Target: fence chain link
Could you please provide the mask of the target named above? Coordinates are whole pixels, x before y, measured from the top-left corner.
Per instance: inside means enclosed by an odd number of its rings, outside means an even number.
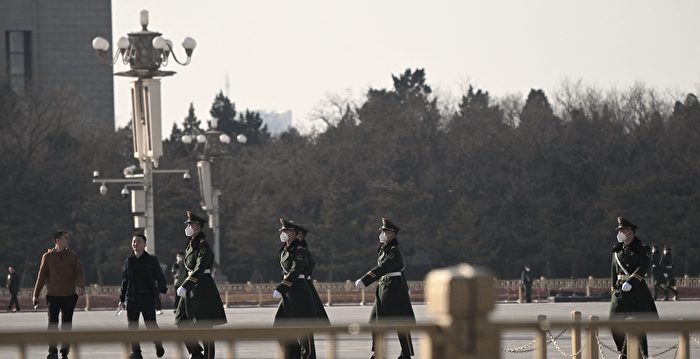
[[[564,357],[571,358],[579,355],[582,351],[585,346],[583,344],[576,353],[572,354],[566,354],[566,352],[562,349],[561,348],[556,341],[564,332],[566,329],[556,337],[551,336],[551,331],[547,331],[550,337],[550,341],[553,345]]]
[[[624,354],[615,348],[613,348],[607,345],[600,340],[598,331],[597,333],[596,331],[596,340],[598,344],[599,353],[601,354],[601,359],[605,359],[605,355],[602,349],[603,348],[604,348],[616,354]],[[623,344],[624,346],[624,341]]]

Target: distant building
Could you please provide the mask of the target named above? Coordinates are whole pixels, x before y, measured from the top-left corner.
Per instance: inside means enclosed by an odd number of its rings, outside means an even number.
[[[263,120],[263,122],[272,136],[278,135],[288,130],[292,125],[292,112],[293,111],[289,110],[284,112],[276,112],[258,111]]]
[[[98,131],[114,131],[114,101],[112,68],[103,66],[97,59],[91,44],[94,37],[99,36],[112,39],[111,0],[0,0],[0,80],[9,82],[17,94],[22,94],[31,88],[43,88],[74,92],[79,100],[84,106],[87,117],[88,125]]]

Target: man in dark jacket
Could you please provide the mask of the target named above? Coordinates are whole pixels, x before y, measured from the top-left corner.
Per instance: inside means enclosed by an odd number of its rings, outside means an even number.
[[[6,288],[7,288],[10,294],[10,301],[7,309],[8,313],[12,308],[14,304],[15,307],[15,311],[20,311],[20,308],[17,296],[19,291],[19,279],[13,266],[8,266],[8,272]]]
[[[621,217],[617,217],[617,236],[618,244],[613,248],[611,270],[612,298],[611,296],[610,318],[623,320],[629,317],[633,317],[645,319],[658,319],[658,314],[654,300],[643,277],[645,276],[650,267],[651,251],[649,247],[643,244],[635,234],[637,226]],[[622,352],[621,358],[626,358],[627,348],[624,332],[612,331],[613,338],[616,344],[618,351]],[[648,354],[647,339],[645,334],[641,336],[641,348],[630,348],[630,350],[641,350],[645,358]]]
[[[401,253],[398,247],[399,243],[397,237],[400,228],[385,218],[382,218],[382,225],[379,238],[381,244],[378,250],[378,265],[354,283],[357,288],[364,288],[378,280],[375,300],[370,317],[370,323],[386,320],[408,319],[411,323],[415,323],[415,317],[411,303],[406,279],[403,271],[405,267]],[[398,335],[401,348],[400,359],[409,358],[414,355],[411,338],[409,332],[400,332]],[[375,344],[375,337],[373,337],[372,351],[376,351]]]
[[[144,322],[147,328],[158,328],[156,321],[156,300],[167,292],[167,287],[162,269],[157,258],[145,251],[147,239],[142,233],[135,233],[132,239],[132,247],[133,253],[124,261],[120,299],[118,306],[121,311],[126,305],[128,325],[130,329],[138,328],[139,316],[143,316]],[[143,359],[139,342],[133,342],[131,359]],[[159,358],[164,355],[164,349],[161,342],[154,342],[156,349],[156,353]]]
[[[188,328],[192,327],[207,328],[217,325],[224,325],[227,321],[220,295],[211,273],[214,262],[214,254],[206,240],[202,230],[206,220],[187,210],[185,234],[187,238],[187,242],[183,264],[189,273],[175,293],[181,298],[176,309],[175,318],[176,325],[180,328]],[[215,342],[203,340],[203,348],[197,341],[184,343],[192,359],[213,359],[215,355]]]

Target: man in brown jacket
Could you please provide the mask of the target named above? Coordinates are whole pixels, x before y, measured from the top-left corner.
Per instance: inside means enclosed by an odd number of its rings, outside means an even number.
[[[55,244],[54,248],[50,248],[42,257],[38,275],[33,294],[33,305],[38,305],[38,298],[45,284],[47,288],[46,298],[48,306],[49,330],[56,330],[58,326],[58,320],[59,310],[61,314],[61,330],[70,330],[72,323],[72,317],[78,297],[84,294],[85,281],[82,266],[76,253],[68,249],[69,233],[63,230],[58,230],[54,236]],[[50,343],[48,359],[58,359],[58,352],[56,343]],[[67,358],[71,346],[67,343],[63,343],[60,352],[63,359]]]

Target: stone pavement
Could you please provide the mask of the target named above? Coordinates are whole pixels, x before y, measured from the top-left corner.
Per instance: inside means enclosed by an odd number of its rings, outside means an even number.
[[[509,320],[534,321],[538,314],[545,314],[550,319],[568,319],[572,310],[580,310],[585,321],[589,315],[596,315],[603,319],[607,317],[609,303],[534,303],[530,304],[498,304],[492,316],[494,321]],[[88,311],[76,311],[74,318],[74,328],[126,328],[126,315],[114,316],[115,311]],[[0,313],[0,324],[2,331],[41,329],[46,327],[46,312],[23,311],[18,313]],[[271,325],[276,308],[271,307],[255,308],[230,308],[226,311],[230,326],[257,325]],[[339,358],[369,358],[371,341],[370,335],[349,335],[339,337],[338,348]],[[681,302],[656,302],[662,319],[697,318],[700,314],[700,303],[689,301]],[[371,306],[334,306],[327,309],[331,320],[334,324],[366,323]],[[272,341],[243,342],[236,345],[236,358],[276,358],[277,343]],[[80,348],[81,358],[119,358],[122,352],[120,345],[85,345]],[[676,334],[654,334],[649,337],[650,352],[654,354],[670,347],[676,343]],[[532,333],[515,331],[503,334],[502,348],[512,348],[529,343],[533,338]],[[165,310],[163,315],[157,316],[160,327],[173,328],[173,310]],[[319,358],[326,358],[327,338],[320,335],[316,337],[317,354]],[[419,322],[429,321],[431,317],[425,305],[413,305]],[[29,358],[46,358],[46,346],[37,345],[29,348]],[[389,335],[389,358],[397,357],[400,350],[395,336]],[[16,348],[0,347],[0,359],[18,358]],[[570,337],[568,331],[557,340],[564,351],[570,353]],[[142,343],[145,358],[156,358],[152,343]],[[414,345],[417,353],[416,358],[421,358],[421,333],[414,333]],[[504,353],[503,358],[531,358],[533,353],[513,354]],[[165,343],[166,351],[165,358],[174,358],[174,343]],[[614,346],[608,331],[601,331],[601,340],[608,345]],[[549,358],[564,358],[551,344],[548,348]],[[700,344],[691,340],[693,357],[700,355]],[[224,343],[219,343],[217,347],[217,357],[222,358],[226,355]],[[659,357],[664,358],[673,358],[673,350]],[[617,358],[612,352],[604,351],[606,358]],[[553,330],[553,334],[558,335],[559,331]]]

